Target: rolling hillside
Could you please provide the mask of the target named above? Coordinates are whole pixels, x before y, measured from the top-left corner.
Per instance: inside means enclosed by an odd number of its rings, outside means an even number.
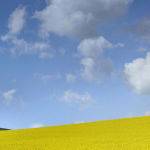
[[[122,119],[106,121],[99,121],[91,123],[80,124],[72,125],[68,125],[52,127],[33,129],[20,130],[0,131],[0,150],[150,150],[150,117],[140,117],[138,118]]]

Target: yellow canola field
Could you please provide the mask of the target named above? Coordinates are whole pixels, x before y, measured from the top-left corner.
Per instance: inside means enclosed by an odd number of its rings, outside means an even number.
[[[58,126],[54,127],[50,127],[34,129],[15,130],[5,131],[0,131],[0,150],[150,150],[150,117],[140,117],[138,118],[122,119],[106,121],[99,121],[91,123],[87,123],[71,125]]]

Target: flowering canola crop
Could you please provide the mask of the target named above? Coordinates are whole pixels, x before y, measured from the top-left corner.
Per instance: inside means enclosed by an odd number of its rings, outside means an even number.
[[[86,123],[70,125],[58,126],[33,129],[14,130],[6,131],[0,131],[0,150],[150,150],[150,117],[140,117],[138,118],[122,119],[106,121],[99,121],[91,123]]]

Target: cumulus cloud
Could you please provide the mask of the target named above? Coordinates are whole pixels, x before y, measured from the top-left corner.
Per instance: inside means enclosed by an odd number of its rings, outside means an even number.
[[[50,0],[52,1],[48,1],[46,8],[40,11],[37,11],[34,16],[36,18],[40,21],[40,29],[43,34],[47,35],[51,32],[61,36],[69,36],[84,37],[88,37],[96,34],[96,27],[100,24],[102,24],[109,20],[111,20],[119,16],[124,14],[129,5],[133,0],[81,0]]]
[[[82,40],[78,47],[78,49],[81,55],[85,57],[90,57],[94,58],[99,56],[103,53],[104,49],[111,48],[112,48],[112,44],[103,37],[101,35],[100,37],[96,38],[98,37],[94,38],[90,38]]]
[[[1,39],[3,42],[14,39],[20,34],[24,27],[26,22],[26,18],[27,14],[26,9],[23,5],[23,7],[18,7],[11,13],[13,14],[10,14],[8,21],[8,31],[5,35],[1,36]]]
[[[125,65],[124,72],[126,79],[129,84],[134,90],[136,92],[140,94],[144,94],[149,95],[150,93],[150,53],[147,53],[147,56],[144,58],[138,58],[134,60],[130,63],[126,63]]]
[[[19,7],[17,8],[16,8],[10,16],[9,19],[8,27],[9,31],[9,34],[17,34],[21,32],[25,24],[26,20],[26,8],[24,7]]]
[[[100,82],[107,77],[109,77],[113,71],[113,67],[112,63],[110,59],[98,59],[100,60],[96,59],[88,58],[84,58],[81,60],[81,64],[83,67],[81,73],[81,74],[83,78],[84,79],[88,81],[93,81]]]
[[[17,7],[10,16],[8,20],[8,31],[5,35],[1,36],[1,41],[7,44],[7,50],[5,50],[13,55],[18,56],[25,55],[29,55],[33,54],[38,55],[39,58],[44,59],[50,58],[53,57],[51,44],[48,42],[43,41],[39,41],[29,42],[22,38],[19,38],[19,36],[24,27],[26,20],[26,8],[24,7]]]
[[[16,89],[13,89],[9,90],[5,92],[2,94],[3,98],[5,104],[8,105],[13,101],[16,99],[16,91],[17,93]]]
[[[51,44],[48,42],[41,41],[29,42],[25,41],[27,40],[16,38],[18,37],[9,37],[9,38],[4,40],[2,36],[2,40],[8,44],[8,49],[6,50],[14,56],[31,55],[38,55],[39,58],[44,59],[52,58],[53,57]]]
[[[80,62],[82,66],[82,70],[81,73],[82,77],[88,81],[100,81],[107,76],[111,75],[111,74],[113,70],[113,66],[111,60],[104,57],[103,54],[106,49],[108,49],[113,48],[113,44],[104,38],[105,37],[99,36],[101,37],[94,38],[90,38],[82,40],[78,47],[78,50],[81,56],[81,60]]]
[[[89,93],[85,93],[81,94],[82,93],[75,92],[71,90],[67,90],[67,92],[66,90],[61,98],[61,101],[66,102],[64,103],[79,105],[81,108],[89,106],[94,101],[92,97]]]
[[[5,35],[1,36],[1,40],[3,41],[7,41],[15,38],[20,34],[24,27],[26,22],[26,18],[27,14],[26,9],[25,7],[18,7],[11,13],[13,14],[10,14],[8,21],[8,31]]]

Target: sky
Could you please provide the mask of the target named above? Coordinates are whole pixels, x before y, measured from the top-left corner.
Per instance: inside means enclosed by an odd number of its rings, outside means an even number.
[[[120,118],[150,115],[150,54],[149,50],[150,46],[150,1],[144,0],[54,0],[12,0],[1,1],[0,10],[0,106],[0,127],[14,129],[68,124]]]

